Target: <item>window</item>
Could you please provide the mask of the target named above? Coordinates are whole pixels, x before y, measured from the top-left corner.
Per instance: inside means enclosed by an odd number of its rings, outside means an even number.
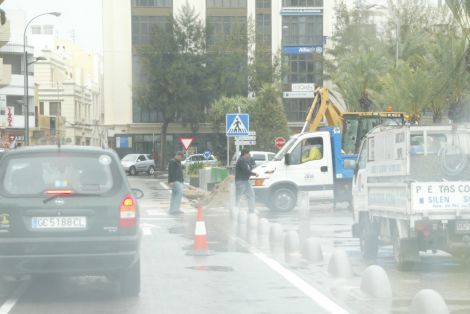
[[[247,6],[247,0],[207,0],[206,4],[207,8],[246,8]]]
[[[49,105],[49,116],[58,116],[60,113],[60,102],[50,102]]]
[[[255,161],[265,161],[265,155],[263,154],[253,154],[252,157]]]
[[[146,157],[144,155],[140,155],[137,160],[138,161],[140,161],[141,162],[146,160]]]
[[[168,17],[164,16],[132,16],[132,41],[133,45],[141,45],[148,44],[153,33],[156,26],[163,29],[167,27],[169,22]]]
[[[54,30],[54,29],[53,25],[44,25],[43,28],[43,34],[50,35],[52,35]]]
[[[256,17],[256,42],[259,43],[264,46],[270,50],[271,50],[271,29],[272,31],[271,22],[271,15],[269,14],[257,14]]]
[[[285,55],[285,61],[287,70],[284,76],[284,83],[314,83],[318,86],[322,85],[322,70],[323,66],[321,60],[313,54],[300,54],[298,55]]]
[[[37,154],[31,157],[17,157],[6,160],[2,170],[5,175],[2,184],[2,189],[8,193],[15,195],[30,195],[42,193],[46,190],[51,189],[57,189],[58,187],[72,189],[79,193],[93,193],[100,194],[105,193],[111,190],[113,186],[113,172],[117,166],[113,163],[105,164],[100,161],[102,157],[112,159],[112,158],[106,155],[96,156],[89,155],[85,156],[59,155],[39,155]],[[35,177],[35,181],[30,179]]]
[[[323,0],[283,0],[283,6],[286,7],[322,7],[323,5]]]
[[[31,33],[36,35],[37,34],[41,34],[41,26],[37,25],[33,25],[32,27],[31,25]]]
[[[308,138],[304,140],[295,147],[291,154],[290,160],[290,164],[295,165],[323,159],[323,139],[320,137],[316,137],[314,138]]]
[[[286,115],[287,115],[288,121],[293,122],[297,122],[304,121],[306,116],[307,111],[312,102],[312,99],[284,99],[284,107]]]
[[[40,102],[39,105],[39,111],[40,115],[44,115],[44,102]]]
[[[7,95],[7,107],[13,107],[14,112],[14,115],[23,115],[24,111],[24,105],[23,107],[24,102],[24,98],[23,96]],[[31,103],[31,96],[29,99],[30,105]],[[7,111],[8,113],[8,108]]]
[[[323,45],[323,16],[319,15],[320,16],[283,16],[283,46],[294,45]]]
[[[366,167],[367,162],[369,154],[368,151],[368,141],[364,141],[364,143],[359,156],[358,161],[358,168],[361,169],[365,169]]]
[[[273,159],[275,155],[274,153],[269,153],[268,156],[268,161],[274,160]]]
[[[256,0],[256,8],[260,9],[264,9],[267,8],[267,9],[271,8],[271,0]]]
[[[133,0],[132,3],[133,6],[140,7],[170,7],[170,9],[173,5],[173,1],[171,0]]]
[[[242,38],[246,38],[246,17],[236,16],[207,16],[207,24],[209,31],[208,41],[208,45],[210,46],[218,42],[222,42],[224,41],[234,34],[238,37],[243,36]]]
[[[22,55],[20,54],[3,54],[2,52],[1,56],[3,59],[3,63],[11,65],[12,74],[21,75],[23,75],[22,66]]]

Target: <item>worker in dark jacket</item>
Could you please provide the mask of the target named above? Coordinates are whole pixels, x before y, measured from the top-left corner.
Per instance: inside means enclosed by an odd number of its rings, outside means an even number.
[[[181,161],[184,157],[184,154],[181,152],[177,152],[174,159],[170,160],[168,168],[168,182],[170,186],[172,191],[171,196],[169,213],[172,215],[175,215],[183,213],[180,208],[181,201],[183,194],[183,181],[184,183]]]
[[[240,200],[242,195],[246,195],[248,203],[248,207],[250,212],[255,212],[255,195],[252,187],[249,181],[249,177],[258,175],[256,173],[252,172],[252,168],[250,164],[250,155],[248,149],[244,148],[241,152],[241,154],[236,164],[235,171],[236,197],[235,204],[238,209]]]

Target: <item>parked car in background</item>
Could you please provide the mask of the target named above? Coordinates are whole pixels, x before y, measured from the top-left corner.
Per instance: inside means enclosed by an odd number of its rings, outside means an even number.
[[[260,165],[268,161],[270,161],[274,158],[275,154],[275,153],[263,151],[250,151],[251,162],[252,162],[253,167],[259,166]],[[231,162],[231,167],[235,167],[237,161],[240,155],[239,152],[238,154],[234,154],[234,155]]]
[[[143,192],[130,187],[117,155],[110,150],[98,148],[75,146],[32,146],[9,151],[3,155],[0,165],[0,265],[0,276],[17,276],[35,274],[60,274],[77,276],[94,275],[106,276],[110,279],[118,281],[122,295],[134,296],[140,293],[140,250],[139,209],[136,199],[143,196]]]
[[[147,173],[149,175],[153,175],[155,171],[155,164],[153,159],[151,155],[147,154],[129,154],[121,159],[121,164],[125,172],[132,176],[136,175],[143,172]]]
[[[184,160],[181,163],[184,168],[188,167],[193,164],[200,163],[204,164],[206,166],[214,167],[218,165],[218,161],[215,156],[211,155],[209,159],[205,159],[203,154],[194,154],[189,156]]]

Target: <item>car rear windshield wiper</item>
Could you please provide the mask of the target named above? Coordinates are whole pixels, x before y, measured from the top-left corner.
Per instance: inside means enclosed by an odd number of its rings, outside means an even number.
[[[52,200],[53,200],[59,197],[64,197],[64,196],[68,197],[75,196],[98,196],[101,194],[95,193],[71,193],[63,194],[57,193],[59,194],[54,194],[47,198],[43,200],[44,205],[45,204]]]

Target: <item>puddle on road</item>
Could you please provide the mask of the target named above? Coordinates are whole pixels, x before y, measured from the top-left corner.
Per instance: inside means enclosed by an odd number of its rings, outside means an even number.
[[[186,267],[186,269],[189,269],[199,271],[207,271],[226,272],[232,272],[235,270],[231,267],[227,266],[207,265],[197,265],[199,266],[194,266]]]

